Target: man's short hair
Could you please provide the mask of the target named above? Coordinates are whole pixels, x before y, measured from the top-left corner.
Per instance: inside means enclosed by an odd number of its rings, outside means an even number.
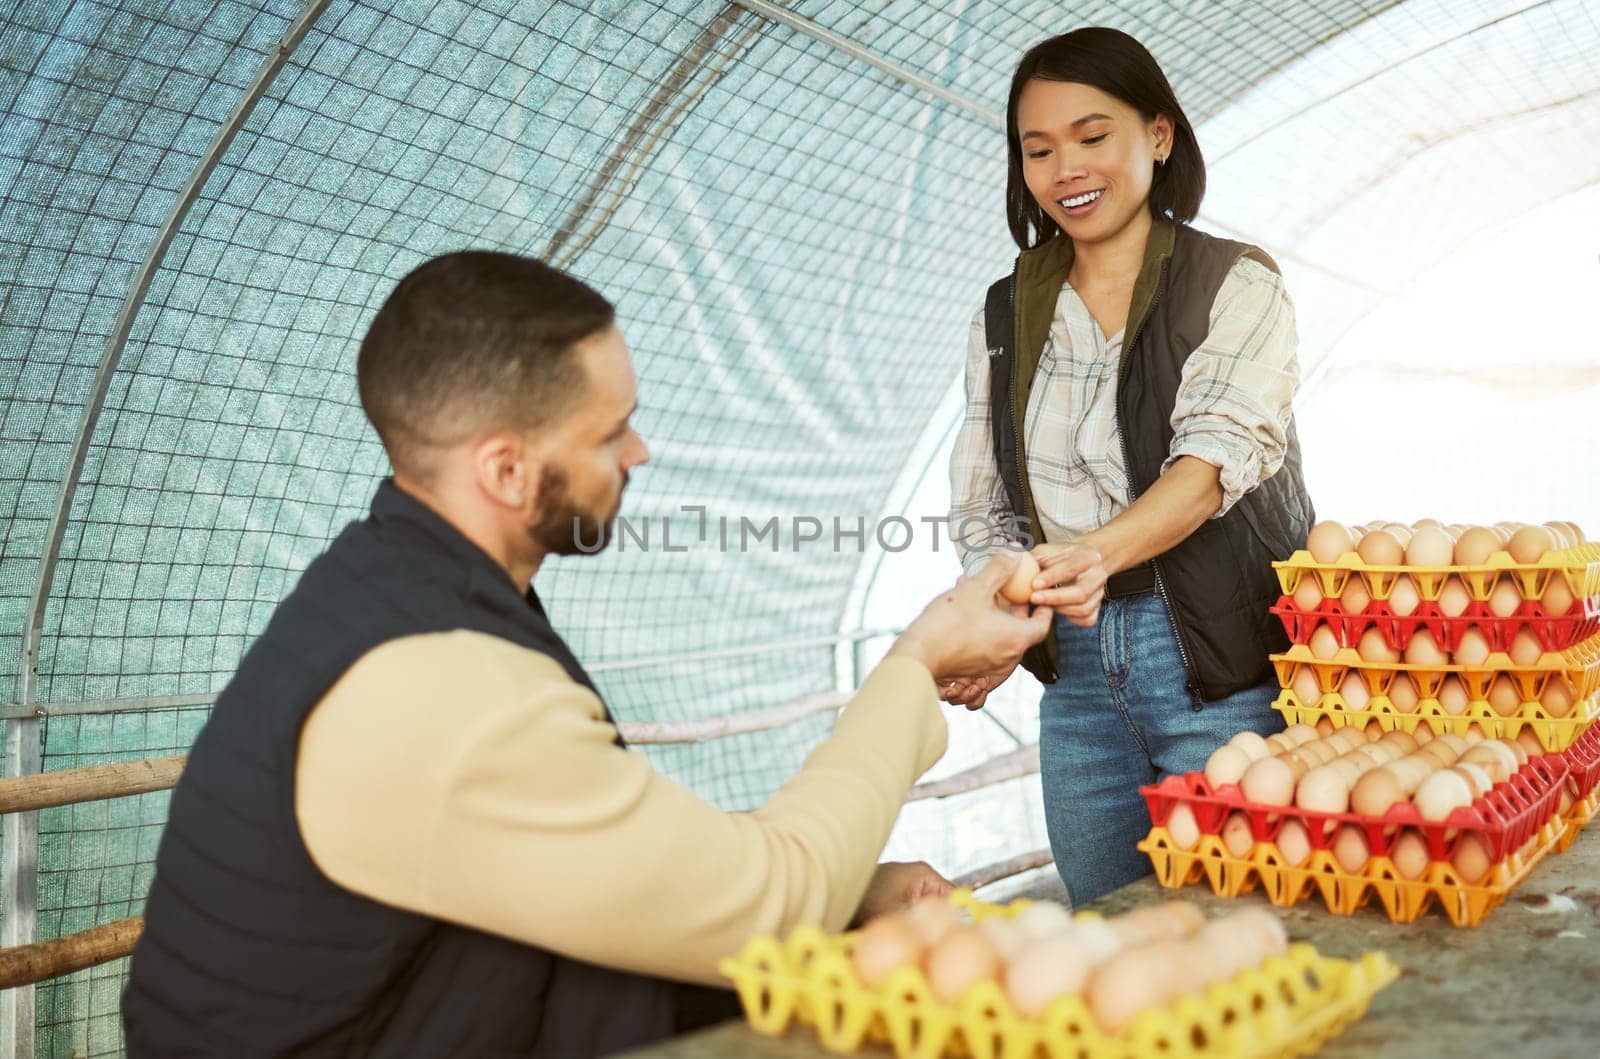
[[[362,342],[356,367],[362,407],[380,436],[396,470],[420,478],[430,477],[433,452],[496,429],[534,430],[552,424],[577,403],[587,385],[582,366],[573,354],[575,345],[614,324],[614,307],[588,284],[532,258],[493,251],[462,251],[430,259],[405,276],[382,305]]]

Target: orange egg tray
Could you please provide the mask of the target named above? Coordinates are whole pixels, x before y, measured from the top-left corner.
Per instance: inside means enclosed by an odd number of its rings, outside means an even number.
[[[1245,858],[1232,856],[1216,835],[1204,835],[1194,850],[1180,850],[1164,828],[1155,827],[1137,847],[1150,856],[1159,884],[1173,889],[1205,879],[1219,896],[1233,898],[1260,887],[1275,906],[1290,907],[1314,892],[1321,895],[1329,912],[1349,916],[1375,901],[1394,923],[1413,923],[1435,902],[1455,926],[1474,927],[1484,920],[1560,840],[1566,829],[1562,819],[1552,816],[1523,847],[1493,865],[1484,879],[1472,885],[1464,881],[1449,862],[1432,861],[1423,876],[1413,880],[1401,875],[1387,856],[1373,855],[1358,875],[1344,871],[1329,849],[1314,850],[1300,866],[1289,865],[1273,845],[1259,842]]]
[[[1558,754],[1532,758],[1512,776],[1442,821],[1425,821],[1410,801],[1395,803],[1384,816],[1319,812],[1292,806],[1273,806],[1247,801],[1238,784],[1226,784],[1213,789],[1202,771],[1167,777],[1157,784],[1141,787],[1154,828],[1165,830],[1172,812],[1181,804],[1190,807],[1202,836],[1217,836],[1233,812],[1245,812],[1257,843],[1275,844],[1279,830],[1290,819],[1304,823],[1313,851],[1329,850],[1338,825],[1351,824],[1361,828],[1373,856],[1388,855],[1402,828],[1417,830],[1426,841],[1431,860],[1449,861],[1463,837],[1475,834],[1489,860],[1498,861],[1525,844],[1555,814],[1568,765]]]
[[[1454,654],[1467,630],[1478,630],[1493,652],[1508,652],[1517,634],[1525,628],[1532,632],[1546,652],[1562,652],[1600,633],[1600,598],[1577,599],[1565,615],[1548,615],[1540,602],[1525,601],[1514,615],[1503,617],[1494,614],[1486,602],[1474,601],[1458,616],[1445,615],[1434,602],[1422,602],[1411,615],[1393,615],[1386,601],[1374,601],[1357,613],[1347,612],[1339,599],[1324,599],[1316,610],[1303,610],[1286,594],[1269,610],[1279,618],[1293,644],[1307,644],[1318,626],[1327,626],[1341,647],[1354,648],[1369,629],[1377,629],[1390,650],[1403,651],[1418,630],[1428,630],[1441,649]]]
[[[1308,1055],[1364,1014],[1374,995],[1396,979],[1400,971],[1380,952],[1368,952],[1357,961],[1330,959],[1303,942],[1291,945],[1287,953],[1161,1007],[1144,1010],[1115,1035],[1102,1032],[1081,996],[1059,996],[1035,1019],[1017,1014],[997,981],[978,981],[953,1005],[937,1001],[920,967],[897,968],[875,988],[858,981],[849,953],[854,935],[829,935],[810,927],[797,930],[784,942],[770,936],[753,937],[738,954],[721,961],[718,968],[732,981],[750,1026],[759,1033],[778,1037],[796,1023],[813,1027],[822,1046],[833,1053],[853,1053],[870,1044],[887,1045],[899,1059],[937,1059],[946,1055],[979,1059],[1135,1059],[1158,1055],[1170,1059],[1217,1059],[1222,1056],[1287,1057]],[[1030,903],[1022,899],[1000,907],[973,900],[969,891],[957,890],[951,899],[969,908],[975,920],[1015,914]]]
[[[1600,713],[1600,693],[1576,702],[1566,716],[1554,719],[1538,701],[1525,701],[1514,715],[1501,715],[1482,699],[1473,699],[1460,714],[1448,713],[1433,696],[1423,697],[1412,711],[1400,711],[1385,695],[1374,695],[1363,709],[1352,709],[1339,692],[1326,692],[1313,704],[1302,704],[1293,690],[1284,689],[1272,705],[1290,723],[1314,724],[1326,717],[1335,728],[1355,726],[1363,729],[1375,721],[1384,731],[1401,730],[1412,732],[1425,723],[1433,734],[1448,732],[1464,735],[1475,729],[1486,738],[1514,739],[1524,729],[1530,730],[1547,753],[1563,751],[1588,729]]]
[[[1501,577],[1509,577],[1525,600],[1540,600],[1554,577],[1564,578],[1571,594],[1578,599],[1600,596],[1600,543],[1587,543],[1577,547],[1549,553],[1537,564],[1518,563],[1502,550],[1492,554],[1485,563],[1471,566],[1445,566],[1369,565],[1354,552],[1345,553],[1334,563],[1320,563],[1306,550],[1297,550],[1288,560],[1273,562],[1283,594],[1293,596],[1303,576],[1314,576],[1324,597],[1340,597],[1350,577],[1360,577],[1373,600],[1387,600],[1399,575],[1411,576],[1423,601],[1436,602],[1448,577],[1457,576],[1475,602],[1488,600]]]
[[[1526,702],[1537,702],[1552,674],[1565,675],[1577,700],[1600,692],[1600,638],[1593,638],[1563,651],[1545,653],[1537,663],[1518,665],[1502,652],[1491,653],[1483,662],[1475,664],[1451,663],[1423,664],[1364,660],[1353,648],[1340,647],[1331,658],[1318,658],[1305,644],[1294,644],[1285,652],[1270,655],[1281,687],[1290,688],[1302,669],[1311,669],[1324,693],[1340,687],[1351,670],[1360,673],[1370,695],[1385,694],[1396,673],[1410,673],[1421,697],[1432,698],[1446,673],[1459,675],[1473,699],[1487,698],[1489,687],[1499,675],[1506,675],[1516,684]]]

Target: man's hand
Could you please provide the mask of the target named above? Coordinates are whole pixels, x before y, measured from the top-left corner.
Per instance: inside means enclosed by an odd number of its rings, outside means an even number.
[[[995,677],[984,694],[1014,669],[1026,649],[1043,638],[1050,628],[1051,612],[1047,606],[1012,608],[997,596],[1019,561],[1014,553],[998,552],[974,577],[964,579],[930,603],[894,644],[889,654],[910,657],[924,663],[941,687],[950,681]]]
[[[1035,548],[1032,553],[1040,564],[1040,573],[1034,582],[1035,590],[1031,600],[1034,604],[1053,608],[1055,612],[1079,627],[1092,627],[1097,620],[1108,574],[1099,553],[1091,548],[1072,544],[1044,544]]]
[[[1007,680],[1015,670],[1016,663],[993,673],[967,677],[955,677],[939,682],[939,698],[948,704],[963,706],[970,711],[981,710],[986,704],[987,696]],[[1011,614],[1026,620],[1029,615],[1029,607],[1025,604],[1017,605],[1010,605]]]
[[[873,877],[850,925],[852,929],[878,916],[902,910],[923,897],[947,895],[955,886],[924,862],[914,862],[888,862],[877,865]]]

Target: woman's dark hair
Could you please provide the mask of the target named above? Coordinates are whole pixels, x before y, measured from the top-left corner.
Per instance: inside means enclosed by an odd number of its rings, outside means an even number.
[[[1147,122],[1165,114],[1174,126],[1172,150],[1165,162],[1156,168],[1148,202],[1152,215],[1187,222],[1195,218],[1205,191],[1205,166],[1194,132],[1161,68],[1149,51],[1131,35],[1106,27],[1086,27],[1048,39],[1030,49],[1020,61],[1012,81],[1007,108],[1007,142],[1008,164],[1006,207],[1008,226],[1020,249],[1041,245],[1060,230],[1033,198],[1023,178],[1017,113],[1020,96],[1029,81],[1035,79],[1079,83],[1098,88],[1137,110]]]

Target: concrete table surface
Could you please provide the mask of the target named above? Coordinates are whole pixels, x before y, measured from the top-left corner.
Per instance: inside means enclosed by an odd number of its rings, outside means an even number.
[[[1317,1053],[1327,1059],[1457,1057],[1476,1059],[1596,1059],[1600,1054],[1600,823],[1585,831],[1566,853],[1548,855],[1516,890],[1476,928],[1456,928],[1435,907],[1413,924],[1394,924],[1373,904],[1351,917],[1330,915],[1319,896],[1279,910],[1292,940],[1310,942],[1326,955],[1349,959],[1380,948],[1403,970],[1400,979],[1376,996],[1366,1015]],[[626,1054],[631,1059],[780,1059],[818,1059],[827,1055],[808,1028],[795,1026],[785,1037],[768,1038],[735,1021]],[[1231,902],[1214,896],[1204,883],[1166,891],[1149,876],[1087,906],[1106,915],[1177,896],[1197,903],[1212,917],[1251,904],[1273,908],[1258,891]],[[1045,871],[1033,883],[1006,896],[1064,900],[1065,892],[1053,872]],[[893,1054],[875,1047],[860,1054],[872,1056]]]

